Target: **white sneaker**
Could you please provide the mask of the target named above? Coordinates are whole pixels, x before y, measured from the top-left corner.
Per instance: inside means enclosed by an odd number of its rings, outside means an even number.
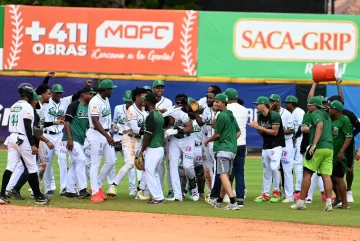
[[[286,198],[281,202],[284,203],[293,203],[294,201],[290,199]]]
[[[307,204],[311,204],[312,202],[312,200],[310,199],[308,199],[304,202]]]
[[[330,204],[331,205],[326,205],[324,209],[324,211],[332,211],[332,205]]]
[[[352,193],[352,191],[350,190],[348,191],[347,192],[347,199],[348,203],[354,203],[354,199]]]
[[[223,202],[228,203],[230,203],[230,200],[228,195],[226,194],[223,199]]]
[[[144,194],[144,193],[141,189],[140,192],[139,190],[135,199],[144,200],[149,200],[150,198],[150,196]]]
[[[198,201],[200,197],[199,193],[198,192],[198,188],[197,187],[191,190],[192,198],[193,201]]]
[[[116,197],[117,191],[116,186],[112,185],[111,185],[107,191],[107,196],[114,197]]]
[[[291,209],[296,210],[302,210],[306,209],[306,206],[304,201],[300,201],[300,200],[295,203],[296,204],[291,205]]]

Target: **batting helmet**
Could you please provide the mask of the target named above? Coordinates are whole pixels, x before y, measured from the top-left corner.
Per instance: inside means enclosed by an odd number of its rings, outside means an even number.
[[[31,84],[27,83],[23,83],[19,85],[18,90],[18,94],[21,96],[28,96],[32,98],[33,96],[33,86]]]

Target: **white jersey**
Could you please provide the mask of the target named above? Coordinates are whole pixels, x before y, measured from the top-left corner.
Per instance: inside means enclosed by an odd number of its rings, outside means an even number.
[[[294,126],[295,132],[297,131],[303,120],[303,117],[305,113],[305,111],[298,107],[297,108],[296,107],[292,113],[291,113],[294,119]]]
[[[237,103],[232,103],[227,105],[227,109],[231,111],[232,111],[233,114],[235,118],[240,129],[241,134],[239,138],[237,140],[237,144],[238,146],[242,145],[246,145],[246,128],[248,120],[248,109],[243,106]]]
[[[186,113],[180,109],[176,111],[172,113],[171,112],[171,116],[175,119],[173,127],[176,128],[184,129],[184,124],[190,120],[190,119],[187,113]]]
[[[198,124],[196,120],[195,119],[193,120],[192,121],[194,132],[190,134],[193,136],[194,136],[195,141],[196,145],[198,143],[202,143],[204,138],[203,133],[201,128]]]
[[[38,103],[40,107],[39,109],[36,109],[36,111],[40,119],[39,120],[39,126],[42,128],[45,122],[45,118],[44,107],[43,109],[44,105],[39,102]]]
[[[168,109],[168,108],[173,106],[173,104],[171,100],[166,98],[162,96],[159,102],[156,103],[155,108],[158,109]]]
[[[207,106],[207,97],[202,97],[204,98],[201,98],[198,102],[200,108],[206,108]]]
[[[132,121],[136,121],[137,125],[137,127],[142,128],[146,127],[145,126],[145,122],[148,115],[148,112],[144,110],[144,108],[141,109],[141,110],[137,108],[135,104],[132,104],[128,109],[126,113],[126,115],[124,123],[124,130],[127,131],[131,130],[133,131],[131,127],[131,123]]]
[[[123,105],[117,105],[115,108],[114,113],[113,124],[117,126],[119,129],[118,133],[115,133],[114,138],[115,141],[119,141],[122,140],[122,136],[124,129],[124,125],[126,114],[126,104],[121,104]]]
[[[294,119],[291,113],[287,110],[281,107],[280,109],[280,113],[284,130],[293,129],[294,131]],[[291,139],[293,137],[293,133],[291,134],[285,135],[285,140]]]
[[[204,130],[205,132],[205,136],[210,137],[214,134],[214,130],[211,126],[212,120],[213,120],[215,116],[215,112],[214,112],[212,107],[206,107],[203,112],[202,115],[202,119],[205,124]]]
[[[90,128],[95,128],[91,117],[93,116],[97,116],[99,117],[99,121],[102,126],[104,130],[108,129],[110,130],[112,124],[111,113],[111,109],[108,98],[104,100],[99,93],[93,97],[89,103],[89,110],[88,114],[89,118],[89,122]]]
[[[26,133],[23,119],[30,119],[31,121],[31,127],[33,127],[34,119],[34,110],[32,106],[26,101],[22,100],[20,100],[11,106],[10,111],[10,112],[9,133],[18,133],[24,135],[26,135]]]
[[[72,98],[72,96],[67,96],[69,97],[61,98],[59,103],[55,103],[50,97],[49,103],[45,103],[42,105],[42,109],[44,116],[43,122],[52,122],[57,121],[60,117],[65,115],[66,113],[67,107],[71,104]],[[49,127],[44,128],[46,129],[44,130],[51,131],[57,133],[61,133],[64,127],[63,125],[53,125]]]

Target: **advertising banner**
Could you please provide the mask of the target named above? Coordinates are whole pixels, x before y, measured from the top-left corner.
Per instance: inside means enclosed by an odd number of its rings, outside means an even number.
[[[197,53],[198,13],[194,11],[182,11],[127,9],[70,8],[48,7],[39,7],[8,5],[5,8],[4,70],[50,70],[72,72],[86,72],[128,74],[154,74],[192,76],[196,76]]]
[[[3,63],[2,65],[3,57],[3,40],[4,34],[3,36],[4,28],[4,6],[0,6],[0,70],[4,69],[3,68]]]
[[[316,15],[294,14],[246,13],[200,12],[199,33],[199,51],[198,76],[208,76],[250,78],[259,78],[281,80],[310,80],[313,63],[320,63],[339,62],[343,64],[343,80],[360,80],[358,49],[358,27],[360,23],[360,17],[347,15]]]

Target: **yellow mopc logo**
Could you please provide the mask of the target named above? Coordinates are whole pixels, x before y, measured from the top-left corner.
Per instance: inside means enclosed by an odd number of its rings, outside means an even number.
[[[358,29],[356,24],[352,22],[342,21],[321,21],[311,20],[307,21],[285,20],[278,20],[240,19],[235,23],[234,30],[234,53],[238,58],[243,59],[283,60],[308,61],[332,61],[351,62],[357,57]]]

